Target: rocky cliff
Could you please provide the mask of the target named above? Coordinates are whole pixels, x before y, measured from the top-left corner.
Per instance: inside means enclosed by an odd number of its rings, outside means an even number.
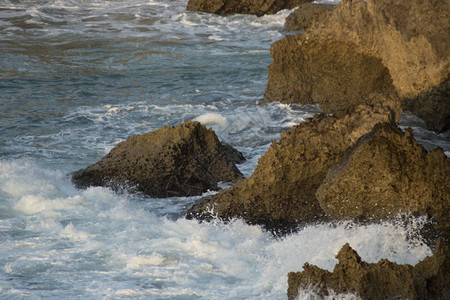
[[[241,218],[252,224],[260,224],[271,230],[291,230],[302,224],[326,220],[326,216],[315,196],[317,188],[321,185],[326,176],[328,168],[337,163],[340,157],[346,150],[355,145],[359,138],[372,131],[373,126],[380,122],[390,122],[394,124],[396,120],[395,112],[399,104],[395,101],[391,101],[391,106],[378,106],[360,105],[352,113],[341,118],[331,116],[319,115],[304,122],[283,134],[279,142],[274,142],[265,155],[260,158],[255,171],[249,178],[224,191],[209,198],[198,201],[188,212],[188,218],[206,219],[216,215],[224,219],[228,219],[236,217]],[[385,98],[385,104],[389,102]]]
[[[450,24],[449,19],[450,1],[411,1],[367,0],[344,0],[324,19],[316,23],[302,34],[287,37],[273,44],[271,50],[273,61],[269,68],[269,79],[265,94],[267,100],[300,103],[318,103],[325,112],[336,114],[359,103],[366,103],[366,97],[373,92],[385,91],[390,94],[394,90],[404,102],[405,108],[412,110],[423,118],[431,129],[439,131],[448,129],[450,115],[448,81],[450,66]],[[426,113],[420,114],[420,110],[413,107],[426,106]],[[433,97],[425,97],[431,93]]]

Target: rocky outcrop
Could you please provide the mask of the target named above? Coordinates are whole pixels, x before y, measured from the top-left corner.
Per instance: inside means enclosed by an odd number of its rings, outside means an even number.
[[[283,9],[291,9],[296,7],[303,3],[312,2],[312,0],[189,0],[187,6],[187,10],[192,11],[199,11],[224,15],[235,14],[251,14],[259,16],[267,14],[274,14]]]
[[[228,157],[226,153],[232,154],[236,159],[239,155],[229,147],[224,148],[213,131],[196,122],[189,121],[175,128],[166,126],[158,130],[129,138],[125,141],[120,143],[98,162],[86,168],[73,173],[72,181],[79,188],[86,188],[90,186],[107,186],[117,190],[123,188],[143,193],[155,197],[190,196],[199,195],[209,190],[218,190],[217,183],[221,181],[236,182],[244,177]]]
[[[405,98],[403,101],[404,109],[410,112],[424,120],[428,128],[437,132],[443,132],[450,129],[450,75],[448,75],[446,80],[437,86],[412,98]]]
[[[303,31],[310,27],[314,23],[325,18],[327,13],[334,9],[335,5],[320,4],[306,3],[301,5],[287,17],[284,28],[285,31]]]
[[[338,162],[339,158],[346,150],[354,145],[360,137],[370,132],[375,124],[382,122],[389,122],[396,123],[395,110],[398,110],[398,102],[392,101],[392,107],[361,105],[351,114],[339,119],[334,116],[319,115],[312,118],[284,133],[279,142],[273,142],[267,153],[260,158],[255,171],[249,178],[224,191],[205,199],[196,202],[188,212],[187,218],[206,219],[216,215],[225,220],[236,217],[241,218],[251,224],[260,224],[271,230],[289,230],[307,222],[324,221],[326,217],[315,196],[316,191],[325,178],[328,168]]]
[[[410,212],[420,215],[429,215],[437,222],[438,230],[442,231],[446,236],[450,238],[450,159],[439,148],[428,153],[413,137],[410,128],[404,133],[399,129],[388,124],[378,124],[371,133],[361,139],[356,146],[345,153],[337,164],[330,168],[326,177],[321,186],[317,189],[316,196],[323,210],[333,219],[364,220],[379,220],[393,217],[401,212]]]
[[[318,103],[323,111],[340,117],[348,113],[360,104],[372,104],[373,100],[377,101],[383,99],[372,95],[383,93],[391,97],[397,97],[389,71],[383,64],[382,60],[374,56],[358,51],[358,47],[354,43],[342,42],[332,38],[325,40],[309,40],[303,41],[299,44],[298,35],[288,36],[281,40],[272,44],[271,51],[274,60],[269,67],[269,78],[265,94],[266,100],[273,100],[291,103]]]
[[[339,262],[335,267],[333,272],[321,269],[313,265],[305,264],[302,272],[292,272],[288,274],[288,299],[295,299],[298,294],[299,288],[311,290],[325,297],[331,290],[339,294],[353,293],[364,299],[450,299],[450,264],[449,247],[442,240],[438,240],[433,255],[424,259],[415,266],[407,265],[400,265],[383,259],[376,263],[367,263],[361,260],[360,256],[346,243],[336,256]]]
[[[448,22],[450,7],[450,1],[398,1],[394,4],[389,0],[342,0],[323,22],[317,22],[302,34],[287,37],[273,44],[271,50],[273,61],[269,68],[269,79],[265,94],[267,100],[301,103],[318,103],[326,113],[336,113],[356,103],[367,102],[366,96],[374,92],[386,91],[391,94],[390,84],[402,99],[413,99],[424,93],[428,93],[447,80],[450,68],[450,22]],[[435,119],[448,101],[448,97],[441,93],[442,97],[435,97],[431,100],[433,104],[429,106],[433,111],[430,119]],[[429,101],[424,96],[420,101]],[[447,113],[442,118],[448,119]]]

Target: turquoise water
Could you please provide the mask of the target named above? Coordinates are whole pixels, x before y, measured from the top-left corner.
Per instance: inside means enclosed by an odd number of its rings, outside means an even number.
[[[83,191],[74,188],[67,175],[98,160],[121,140],[168,125],[176,125],[195,118],[213,120],[212,127],[221,139],[242,151],[248,160],[239,167],[247,177],[251,174],[259,158],[281,133],[318,112],[318,107],[261,103],[267,78],[267,66],[271,63],[270,44],[284,36],[283,23],[289,11],[260,18],[252,16],[219,16],[185,11],[187,1],[175,0],[144,1],[140,0],[120,1],[59,0],[25,1],[0,0],[0,299],[52,299],[285,299],[287,285],[286,272],[300,270],[306,261],[331,270],[336,262],[334,255],[348,241],[368,262],[386,258],[402,263],[415,263],[431,253],[430,249],[419,240],[406,240],[410,231],[421,226],[421,218],[408,228],[398,226],[396,222],[359,227],[348,223],[332,227],[326,225],[310,226],[288,237],[276,238],[255,226],[249,226],[238,220],[226,225],[219,221],[203,224],[183,219],[187,206],[200,197],[160,199],[131,195],[118,195],[105,188],[93,188]],[[413,116],[405,115],[401,125],[415,127],[420,140],[429,147],[440,146],[450,152],[448,133],[436,135],[423,129],[423,124]],[[302,298],[312,296],[306,291],[302,291]]]

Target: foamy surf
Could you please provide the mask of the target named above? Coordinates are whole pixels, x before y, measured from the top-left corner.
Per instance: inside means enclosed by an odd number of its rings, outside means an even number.
[[[348,222],[332,226],[327,224],[307,226],[296,233],[277,239],[257,226],[250,226],[237,219],[225,225],[220,219],[208,224],[182,218],[172,220],[148,210],[146,204],[130,195],[118,195],[105,188],[90,188],[84,191],[76,190],[68,183],[66,178],[28,162],[0,162],[0,190],[2,207],[14,207],[14,214],[0,220],[2,247],[0,259],[6,264],[1,273],[3,278],[21,278],[28,286],[15,285],[15,281],[5,281],[0,296],[49,296],[45,290],[30,291],[28,287],[46,286],[54,293],[63,295],[67,292],[74,297],[98,298],[106,295],[149,298],[198,297],[206,299],[259,299],[264,298],[277,299],[285,297],[287,286],[286,274],[291,271],[300,271],[306,261],[331,271],[337,261],[334,256],[347,241],[357,251],[365,261],[374,262],[384,258],[400,263],[414,264],[431,254],[431,250],[420,240],[407,238],[411,233],[421,227],[423,222],[420,218],[407,227],[398,226],[402,221],[362,226]],[[12,185],[18,192],[14,195],[10,193]]]
[[[347,241],[367,262],[375,262],[384,257],[394,262],[415,264],[432,252],[413,232],[422,226],[423,220],[417,219],[405,228],[400,221],[362,226],[351,223],[308,226],[289,236],[277,238],[258,227],[236,220],[226,224],[218,220],[205,224],[183,218],[189,206],[201,197],[157,199],[136,195],[118,194],[104,188],[75,189],[70,180],[70,173],[95,162],[128,137],[198,118],[214,129],[219,139],[232,145],[243,153],[248,161],[238,166],[247,178],[251,175],[259,158],[283,132],[321,111],[315,106],[303,106],[275,103],[261,104],[267,79],[267,67],[272,61],[269,50],[271,43],[283,37],[284,19],[291,11],[283,11],[271,16],[258,17],[241,15],[221,16],[185,11],[187,0],[87,1],[83,0],[33,1],[0,0],[0,214],[0,299],[105,299],[286,299],[287,272],[301,270],[305,261],[329,270],[335,266],[335,254]],[[422,128],[419,121],[407,117],[402,126],[415,126],[415,135],[432,146],[441,146],[450,155],[447,135],[431,135]],[[311,290],[300,293],[302,299],[313,299]],[[346,299],[352,295],[335,295]]]

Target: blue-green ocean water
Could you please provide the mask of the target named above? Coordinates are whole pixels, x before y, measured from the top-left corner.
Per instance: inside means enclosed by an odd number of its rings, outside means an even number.
[[[118,195],[105,188],[75,189],[67,175],[98,160],[121,140],[168,125],[176,125],[191,119],[209,120],[220,139],[238,148],[249,160],[238,167],[248,177],[255,167],[258,159],[281,133],[319,111],[317,107],[261,103],[267,78],[267,66],[271,63],[270,44],[284,36],[283,25],[289,10],[273,16],[219,16],[185,11],[186,0],[116,1],[96,0],[0,0],[0,299],[7,299],[277,299],[286,299],[287,272],[301,270],[304,263],[309,262],[331,270],[336,262],[334,255],[348,241],[366,261],[374,261],[386,258],[402,263],[416,263],[432,252],[419,240],[407,240],[408,233],[423,222],[419,218],[407,229],[394,222],[367,226],[358,226],[348,223],[332,227],[325,225],[310,226],[279,240],[256,226],[249,226],[238,220],[226,225],[219,221],[202,224],[182,218],[187,207],[199,197],[155,199],[131,195]],[[423,129],[423,122],[406,113],[401,125],[414,127],[416,136],[428,147],[441,146],[450,155],[449,132],[437,135]],[[314,297],[307,291],[301,291],[302,298]]]

